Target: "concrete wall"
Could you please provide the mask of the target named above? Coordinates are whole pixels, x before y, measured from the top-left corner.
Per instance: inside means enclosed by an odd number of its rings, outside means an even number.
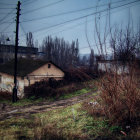
[[[0,88],[3,92],[4,91],[12,92],[14,85],[14,76],[6,74],[7,73],[0,73]],[[24,79],[23,79],[19,77],[17,77],[17,83],[18,97],[21,97],[21,99],[24,93]]]
[[[110,72],[108,71],[116,72],[116,70],[118,74],[120,74],[124,72],[125,73],[129,73],[128,68],[128,66],[124,66],[119,64],[114,63],[116,62],[111,63],[113,62],[98,62],[98,69],[103,71],[107,71]]]

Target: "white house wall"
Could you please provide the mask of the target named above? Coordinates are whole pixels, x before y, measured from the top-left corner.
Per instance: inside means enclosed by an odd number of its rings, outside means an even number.
[[[0,81],[0,88],[3,92],[4,91],[12,92],[14,85],[14,76],[3,73],[0,73],[1,80]],[[24,88],[24,80],[19,77],[17,77],[17,82],[18,96],[19,97],[23,96]]]

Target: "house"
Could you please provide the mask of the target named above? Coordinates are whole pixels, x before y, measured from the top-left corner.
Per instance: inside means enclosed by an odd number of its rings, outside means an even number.
[[[15,54],[15,46],[13,45],[6,45],[0,44],[0,63],[4,63],[10,60],[11,59],[13,59]],[[34,58],[38,56],[38,48],[31,47],[19,46],[18,47],[18,58],[27,58],[29,56],[32,58]]]
[[[18,93],[18,97],[23,97],[24,95],[24,87],[33,84],[38,81],[45,80],[49,80],[49,78],[53,78],[56,80],[62,80],[65,74],[63,70],[52,62],[50,61],[47,62],[39,60],[20,59],[19,59],[18,62],[17,67],[18,65],[17,72],[17,81]],[[1,90],[6,90],[10,92],[12,92],[12,91],[14,84],[14,62],[13,60],[5,64],[0,65],[0,86]]]

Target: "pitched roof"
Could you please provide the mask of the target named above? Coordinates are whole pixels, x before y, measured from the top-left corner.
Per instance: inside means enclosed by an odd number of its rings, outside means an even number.
[[[37,69],[42,66],[49,62],[52,63],[51,61],[34,60],[30,59],[25,59],[21,58],[23,59],[18,59],[17,68],[17,76],[19,76],[23,77]],[[4,64],[1,64],[0,66],[0,72],[7,73],[7,74],[14,75],[14,60],[12,60]]]

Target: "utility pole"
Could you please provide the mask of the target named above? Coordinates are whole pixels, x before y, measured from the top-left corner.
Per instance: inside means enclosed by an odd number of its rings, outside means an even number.
[[[15,55],[14,70],[14,85],[12,99],[13,102],[17,102],[17,60],[18,46],[18,38],[19,24],[20,9],[21,2],[20,4],[20,1],[18,1],[17,8],[16,24],[16,29],[15,44]]]

